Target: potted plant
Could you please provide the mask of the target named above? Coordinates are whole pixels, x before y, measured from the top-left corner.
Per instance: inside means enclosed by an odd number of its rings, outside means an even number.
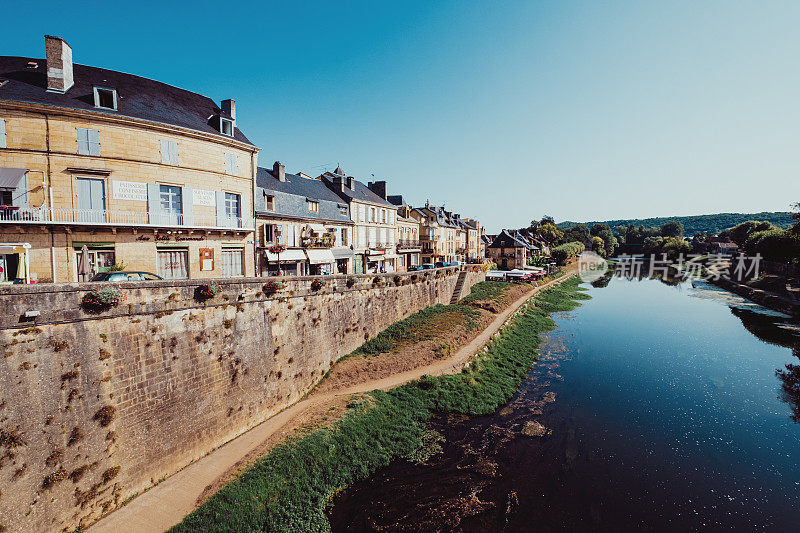
[[[346,284],[347,288],[352,288],[356,283],[356,278],[352,277],[348,277],[346,281]]]
[[[206,300],[210,299],[214,297],[221,292],[221,288],[219,284],[215,282],[198,286],[195,291],[195,295],[198,300]]]
[[[121,288],[113,287],[107,287],[95,291],[91,291],[84,295],[82,299],[82,305],[86,310],[95,312],[105,310],[117,305],[121,302],[125,300],[126,296],[125,292]]]
[[[323,281],[318,279],[314,279],[311,283],[310,287],[312,291],[317,291],[321,289],[324,285]]]
[[[263,287],[263,291],[265,295],[272,295],[284,289],[284,284],[274,281],[268,281]]]
[[[275,244],[267,248],[269,252],[276,254],[277,258],[278,272],[279,277],[281,275],[280,260],[280,254],[286,250],[285,246],[281,244]]]

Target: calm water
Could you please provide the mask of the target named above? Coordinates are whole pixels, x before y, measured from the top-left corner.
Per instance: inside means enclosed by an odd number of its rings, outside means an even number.
[[[615,278],[604,288],[589,288],[592,299],[579,309],[556,317],[558,326],[548,337],[539,360],[516,396],[503,410],[489,417],[468,419],[448,417],[434,420],[432,425],[446,437],[445,451],[420,467],[400,460],[344,492],[336,500],[330,516],[334,530],[590,531],[673,530],[800,531],[800,426],[790,418],[800,410],[781,389],[796,390],[800,369],[786,365],[800,364],[798,324],[711,286],[682,284],[673,287],[656,280],[629,281]],[[533,421],[543,424],[551,434],[543,436],[525,436]],[[775,373],[786,369],[784,379]]]

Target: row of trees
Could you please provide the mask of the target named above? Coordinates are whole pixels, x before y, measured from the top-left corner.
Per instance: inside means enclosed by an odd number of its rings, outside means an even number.
[[[795,262],[800,261],[800,203],[793,206],[798,211],[795,215],[796,224],[787,229],[781,229],[766,221],[747,221],[721,233],[719,237],[727,237],[734,242],[746,253],[750,255],[760,254],[764,259],[781,262]]]
[[[577,243],[581,245],[581,250],[590,249],[605,257],[612,256],[617,247],[617,240],[608,224],[602,223],[595,224],[590,228],[584,224],[578,224],[564,231],[556,225],[552,217],[544,216],[540,221],[532,221],[529,227],[518,230],[528,235],[535,236],[547,243],[551,248],[551,255],[555,254],[554,249],[563,245]],[[575,247],[565,249],[561,248],[561,252]]]

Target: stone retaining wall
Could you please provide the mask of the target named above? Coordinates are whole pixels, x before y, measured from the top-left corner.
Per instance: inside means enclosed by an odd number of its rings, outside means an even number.
[[[98,314],[87,313],[79,306],[84,293],[107,284],[78,284],[11,286],[0,289],[0,384],[0,525],[11,531],[71,531],[188,464],[299,399],[318,382],[335,361],[398,320],[434,303],[449,303],[460,269],[454,268],[417,273],[280,279],[285,288],[274,294],[265,294],[266,277],[218,280],[222,291],[207,302],[195,298],[198,281],[114,284],[126,290],[126,301]],[[482,272],[467,271],[462,295],[485,276]],[[325,285],[316,291],[310,286],[315,278]]]

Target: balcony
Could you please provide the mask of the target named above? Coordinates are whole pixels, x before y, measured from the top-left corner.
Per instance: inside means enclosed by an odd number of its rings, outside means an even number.
[[[325,233],[319,236],[315,236],[303,237],[301,240],[301,245],[303,248],[318,249],[328,249],[334,246],[335,240],[335,235],[332,233]]]
[[[198,215],[189,216],[178,213],[152,213],[145,211],[129,211],[62,208],[41,208],[29,207],[11,208],[4,206],[0,211],[0,224],[32,225],[37,224],[64,224],[68,225],[118,227],[123,226],[161,228],[197,228],[221,230],[241,230],[250,231],[254,230],[254,219],[238,217],[218,217],[214,215]]]
[[[402,239],[397,241],[397,246],[398,250],[417,250],[421,248],[421,241],[417,240],[412,240]]]

